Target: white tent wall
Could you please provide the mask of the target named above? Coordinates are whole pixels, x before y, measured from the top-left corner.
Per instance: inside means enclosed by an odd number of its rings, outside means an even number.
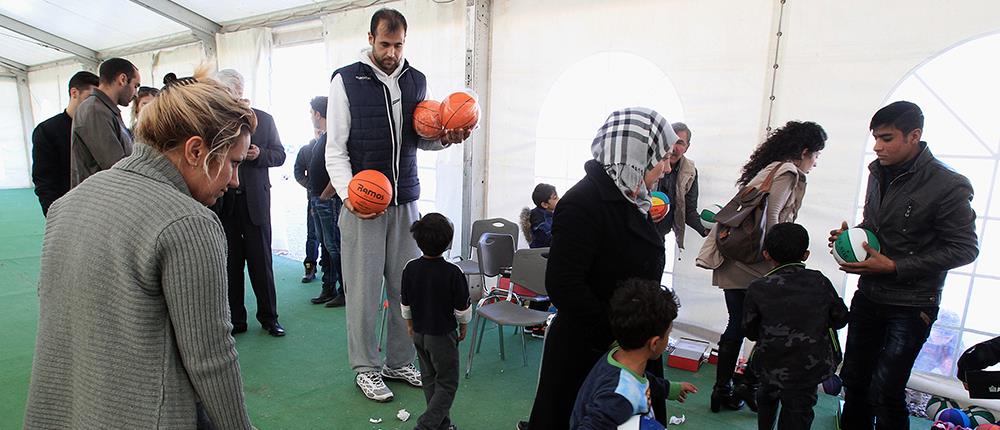
[[[24,127],[22,121],[22,114],[19,95],[18,79],[10,77],[0,77],[0,188],[17,188],[30,186],[29,148],[25,144]]]
[[[427,78],[429,97],[440,100],[452,92],[463,89],[465,74],[464,64],[465,60],[466,12],[465,2],[436,3],[423,0],[408,0],[378,5],[325,16],[323,20],[329,67],[331,75],[334,70],[358,61],[362,50],[369,48],[367,37],[370,27],[370,18],[375,11],[383,7],[395,8],[403,13],[407,20],[408,28],[404,56],[411,66],[424,73]],[[460,248],[457,242],[460,236],[457,224],[461,222],[462,202],[463,157],[459,146],[439,151],[418,151],[418,163],[421,173],[421,200],[419,204],[421,212],[435,211],[444,214],[456,224],[456,234],[452,254],[455,255]]]
[[[682,105],[683,120],[694,130],[689,155],[699,166],[701,207],[725,203],[733,194],[740,167],[765,134],[775,50],[780,46],[772,121],[774,128],[791,119],[817,121],[831,136],[817,167],[810,176],[807,196],[798,220],[809,229],[812,241],[810,265],[828,274],[842,292],[846,279],[828,255],[825,237],[842,219],[854,223],[868,136],[868,120],[907,73],[934,55],[958,43],[998,29],[995,19],[999,7],[993,1],[964,2],[961,8],[947,7],[940,1],[836,2],[786,2],[783,12],[780,45],[776,45],[780,1],[648,1],[601,3],[579,0],[545,1],[499,0],[494,2],[490,116],[491,130],[489,150],[488,215],[516,220],[520,207],[531,206],[529,195],[536,182],[537,142],[540,110],[560,76],[576,63],[600,52],[627,52],[643,57],[660,67],[676,89]],[[693,265],[703,240],[689,231],[684,252],[667,269],[684,305],[676,329],[715,341],[726,324],[726,311],[721,292],[711,285],[711,273]],[[927,375],[915,373],[910,386],[967,401],[960,385]],[[579,88],[580,93],[603,92],[602,86],[622,87],[623,83],[610,80]],[[566,103],[567,110],[580,108]]]
[[[163,87],[163,77],[168,73],[174,73],[179,77],[191,76],[196,68],[203,62],[208,61],[204,56],[201,41],[191,44],[128,55],[123,57],[136,65],[141,77],[141,86],[159,88]],[[131,106],[121,108],[124,122],[131,125]],[[214,64],[210,65],[214,70]]]
[[[28,72],[28,79],[32,113],[35,125],[63,111],[66,107],[69,101],[68,84],[71,77],[79,71],[84,70],[82,64],[74,62],[66,62],[57,65]]]
[[[692,144],[688,154],[699,167],[702,202],[722,201],[723,196],[730,194],[737,170],[759,140],[763,101],[767,92],[769,35],[772,27],[773,2],[764,0],[740,2],[714,1],[654,1],[596,3],[583,0],[550,1],[542,3],[517,0],[507,0],[494,3],[491,123],[506,125],[491,127],[488,214],[517,220],[520,208],[531,205],[530,194],[535,184],[536,138],[540,108],[558,77],[572,65],[598,52],[624,52],[643,57],[662,69],[675,86],[683,107],[684,120],[693,130]],[[680,253],[681,261],[667,263],[675,268],[674,283],[685,303],[681,321],[717,334],[727,319],[719,290],[710,286],[709,272],[694,267],[691,261],[702,243],[695,233],[686,236],[685,252]],[[617,81],[631,79],[626,73],[578,90],[584,94],[603,86],[615,88]],[[588,130],[567,132],[593,135],[604,120],[602,116]],[[579,178],[583,176],[582,165],[575,168]]]
[[[270,109],[271,99],[270,83],[271,67],[272,32],[270,28],[253,28],[251,29],[217,35],[218,57],[218,69],[235,69],[243,75],[245,81],[244,90],[244,96],[250,101],[253,106],[266,111]]]

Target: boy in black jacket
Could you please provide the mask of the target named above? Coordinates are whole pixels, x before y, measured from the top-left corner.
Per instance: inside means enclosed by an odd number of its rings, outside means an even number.
[[[417,423],[416,430],[452,430],[456,428],[450,421],[449,412],[457,391],[459,379],[459,363],[458,342],[465,338],[471,314],[469,290],[466,279],[460,268],[442,257],[452,241],[454,231],[450,222],[443,214],[429,213],[412,224],[410,231],[423,255],[407,263],[402,273],[401,288],[401,310],[419,357],[420,367],[427,406]]]
[[[792,223],[780,223],[771,228],[764,239],[764,257],[776,266],[768,275],[750,283],[745,301],[743,323],[747,338],[757,342],[752,362],[762,384],[757,394],[759,429],[771,430],[777,418],[779,430],[809,429],[814,417],[813,408],[817,401],[817,385],[833,375],[841,359],[838,345],[834,343],[833,330],[844,327],[848,321],[848,309],[829,280],[819,271],[806,269],[804,262],[808,257],[808,234],[802,226]],[[781,403],[780,418],[776,417]]]

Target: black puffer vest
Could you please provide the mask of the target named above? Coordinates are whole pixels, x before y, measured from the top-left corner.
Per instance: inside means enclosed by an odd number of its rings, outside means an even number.
[[[377,170],[386,175],[394,185],[392,205],[401,205],[417,200],[420,193],[416,155],[419,140],[412,123],[413,113],[417,104],[425,98],[426,88],[426,77],[404,61],[398,80],[401,92],[402,114],[402,136],[396,136],[395,119],[392,114],[392,103],[389,88],[381,82],[369,65],[358,62],[337,70],[333,75],[341,74],[350,106],[351,124],[347,147],[353,174],[369,169]]]

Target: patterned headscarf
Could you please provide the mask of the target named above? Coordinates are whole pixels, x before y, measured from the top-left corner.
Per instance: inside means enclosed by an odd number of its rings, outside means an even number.
[[[635,203],[641,213],[647,214],[652,205],[648,190],[643,181],[645,174],[670,153],[672,146],[678,139],[669,122],[657,112],[647,108],[633,107],[613,112],[599,131],[592,144],[592,152],[595,160],[599,162],[627,199]]]

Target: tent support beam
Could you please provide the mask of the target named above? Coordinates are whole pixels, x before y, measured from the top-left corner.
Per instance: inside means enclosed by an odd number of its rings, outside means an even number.
[[[186,27],[202,42],[206,56],[210,58],[215,56],[217,52],[216,40],[215,35],[222,29],[221,25],[178,4],[169,0],[130,0],[134,3],[150,10],[159,15]]]
[[[0,14],[0,26],[9,30],[27,37],[61,51],[71,53],[86,65],[93,67],[99,63],[98,59],[97,52],[91,49],[70,41],[22,22],[4,15]]]
[[[462,255],[469,259],[471,252],[470,242],[472,222],[486,217],[487,188],[488,172],[487,168],[489,128],[489,103],[491,43],[491,22],[492,0],[467,0],[468,19],[467,25],[472,27],[473,39],[466,41],[466,57],[465,86],[477,92],[480,111],[480,126],[474,130],[470,139],[463,144],[463,178],[461,239]]]

